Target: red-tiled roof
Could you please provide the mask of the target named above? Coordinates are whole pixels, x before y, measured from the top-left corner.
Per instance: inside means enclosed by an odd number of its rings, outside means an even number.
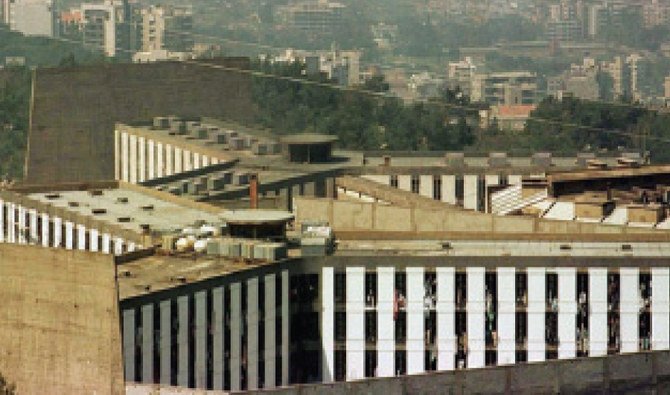
[[[494,111],[499,117],[529,117],[531,112],[537,107],[534,105],[502,105],[497,107]]]
[[[74,11],[66,11],[61,13],[61,17],[60,18],[62,23],[68,24],[73,23],[80,23],[82,20],[82,16],[80,11],[72,10]]]

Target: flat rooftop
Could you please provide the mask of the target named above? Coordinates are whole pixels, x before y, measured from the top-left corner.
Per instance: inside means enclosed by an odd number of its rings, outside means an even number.
[[[458,159],[446,159],[443,153],[427,153],[423,155],[405,155],[401,153],[388,152],[388,154],[375,153],[374,155],[366,156],[367,163],[362,170],[373,170],[377,172],[392,171],[401,168],[430,168],[457,169],[461,171],[489,169],[503,170],[508,169],[512,170],[516,169],[546,171],[570,171],[583,169],[587,166],[578,165],[577,156],[551,156],[551,166],[541,166],[534,164],[531,156],[518,157],[510,156],[503,159],[507,162],[505,166],[490,166],[489,157],[484,155],[480,156],[471,156],[465,155],[462,159],[462,163],[458,163]],[[609,166],[615,166],[618,158],[612,157],[598,158],[598,160],[603,162]],[[390,166],[384,166],[384,155],[391,158]]]
[[[265,266],[277,264],[277,262],[255,261],[248,263],[240,259],[234,260],[229,258],[205,256],[168,256],[154,255],[129,262],[118,266],[119,299],[124,300],[174,288],[234,273]]]
[[[567,172],[548,173],[547,178],[550,183],[578,181],[587,181],[597,179],[615,179],[636,177],[640,177],[670,174],[670,165],[657,165],[653,166],[646,166],[635,168],[614,168],[598,170],[586,170]]]
[[[137,232],[142,232],[142,225],[148,225],[152,231],[165,232],[170,232],[194,225],[198,222],[214,224],[223,222],[218,215],[220,210],[213,207],[207,209],[203,208],[195,208],[191,202],[166,194],[161,199],[156,192],[149,189],[143,192],[141,187],[121,185],[117,188],[96,189],[88,190],[60,190],[56,188],[48,191],[27,193],[28,197],[48,205],[61,208],[80,215],[92,217],[100,221],[114,224],[122,228]]]
[[[670,245],[665,242],[575,242],[482,240],[339,240],[336,255],[341,256],[353,255],[428,256],[510,257],[620,257],[624,256],[637,257],[665,257],[670,258]]]

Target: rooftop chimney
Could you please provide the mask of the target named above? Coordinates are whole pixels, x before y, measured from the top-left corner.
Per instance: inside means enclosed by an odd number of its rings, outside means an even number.
[[[258,175],[255,173],[251,174],[250,173],[249,180],[250,202],[250,208],[253,209],[257,209],[258,207]]]

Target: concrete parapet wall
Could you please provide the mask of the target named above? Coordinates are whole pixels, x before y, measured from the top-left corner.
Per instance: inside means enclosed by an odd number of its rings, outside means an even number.
[[[295,197],[296,209],[296,221],[300,223],[307,220],[320,220],[329,222],[336,232],[396,232],[405,234],[410,233],[452,233],[502,235],[507,234],[516,238],[525,234],[548,238],[555,236],[560,239],[570,236],[580,238],[587,237],[618,240],[622,239],[660,241],[670,240],[670,232],[652,229],[578,222],[574,221],[558,221],[529,217],[498,216],[462,210],[442,210],[432,207],[402,206],[308,197]]]

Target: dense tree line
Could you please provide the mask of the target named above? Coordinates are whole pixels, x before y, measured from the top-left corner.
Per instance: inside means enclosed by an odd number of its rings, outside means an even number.
[[[560,101],[550,97],[540,103],[533,113],[524,130],[520,132],[506,132],[489,130],[476,141],[475,147],[480,150],[504,150],[510,152],[526,152],[547,151],[568,154],[586,150],[603,153],[615,153],[621,150],[634,150],[649,151],[653,162],[658,163],[666,163],[670,161],[670,114],[655,112],[632,104],[583,101],[575,98],[566,98]]]
[[[5,28],[0,26],[0,65],[4,63],[6,57],[23,57],[26,61],[26,65],[33,66],[58,66],[64,58],[69,58],[78,63],[94,63],[106,61],[104,55],[84,48],[82,44],[69,42],[45,37],[26,37],[19,33],[10,31]]]
[[[321,77],[311,80],[322,84],[300,83],[305,78],[303,65],[298,62],[286,67],[267,63],[258,63],[253,66],[263,72],[295,78],[291,80],[259,77],[254,80],[253,96],[258,109],[257,122],[279,134],[306,132],[326,133],[339,136],[341,147],[352,149],[427,150],[461,149],[474,141],[474,129],[467,123],[465,110],[433,103],[420,102],[407,105],[397,98],[384,95],[372,95],[363,90],[383,91],[389,87],[378,79],[358,90],[339,90],[329,86],[330,82]],[[464,98],[451,93],[440,99],[442,103],[463,104]]]
[[[27,136],[31,73],[26,68],[17,68],[0,74],[0,176],[4,178],[22,178]]]

